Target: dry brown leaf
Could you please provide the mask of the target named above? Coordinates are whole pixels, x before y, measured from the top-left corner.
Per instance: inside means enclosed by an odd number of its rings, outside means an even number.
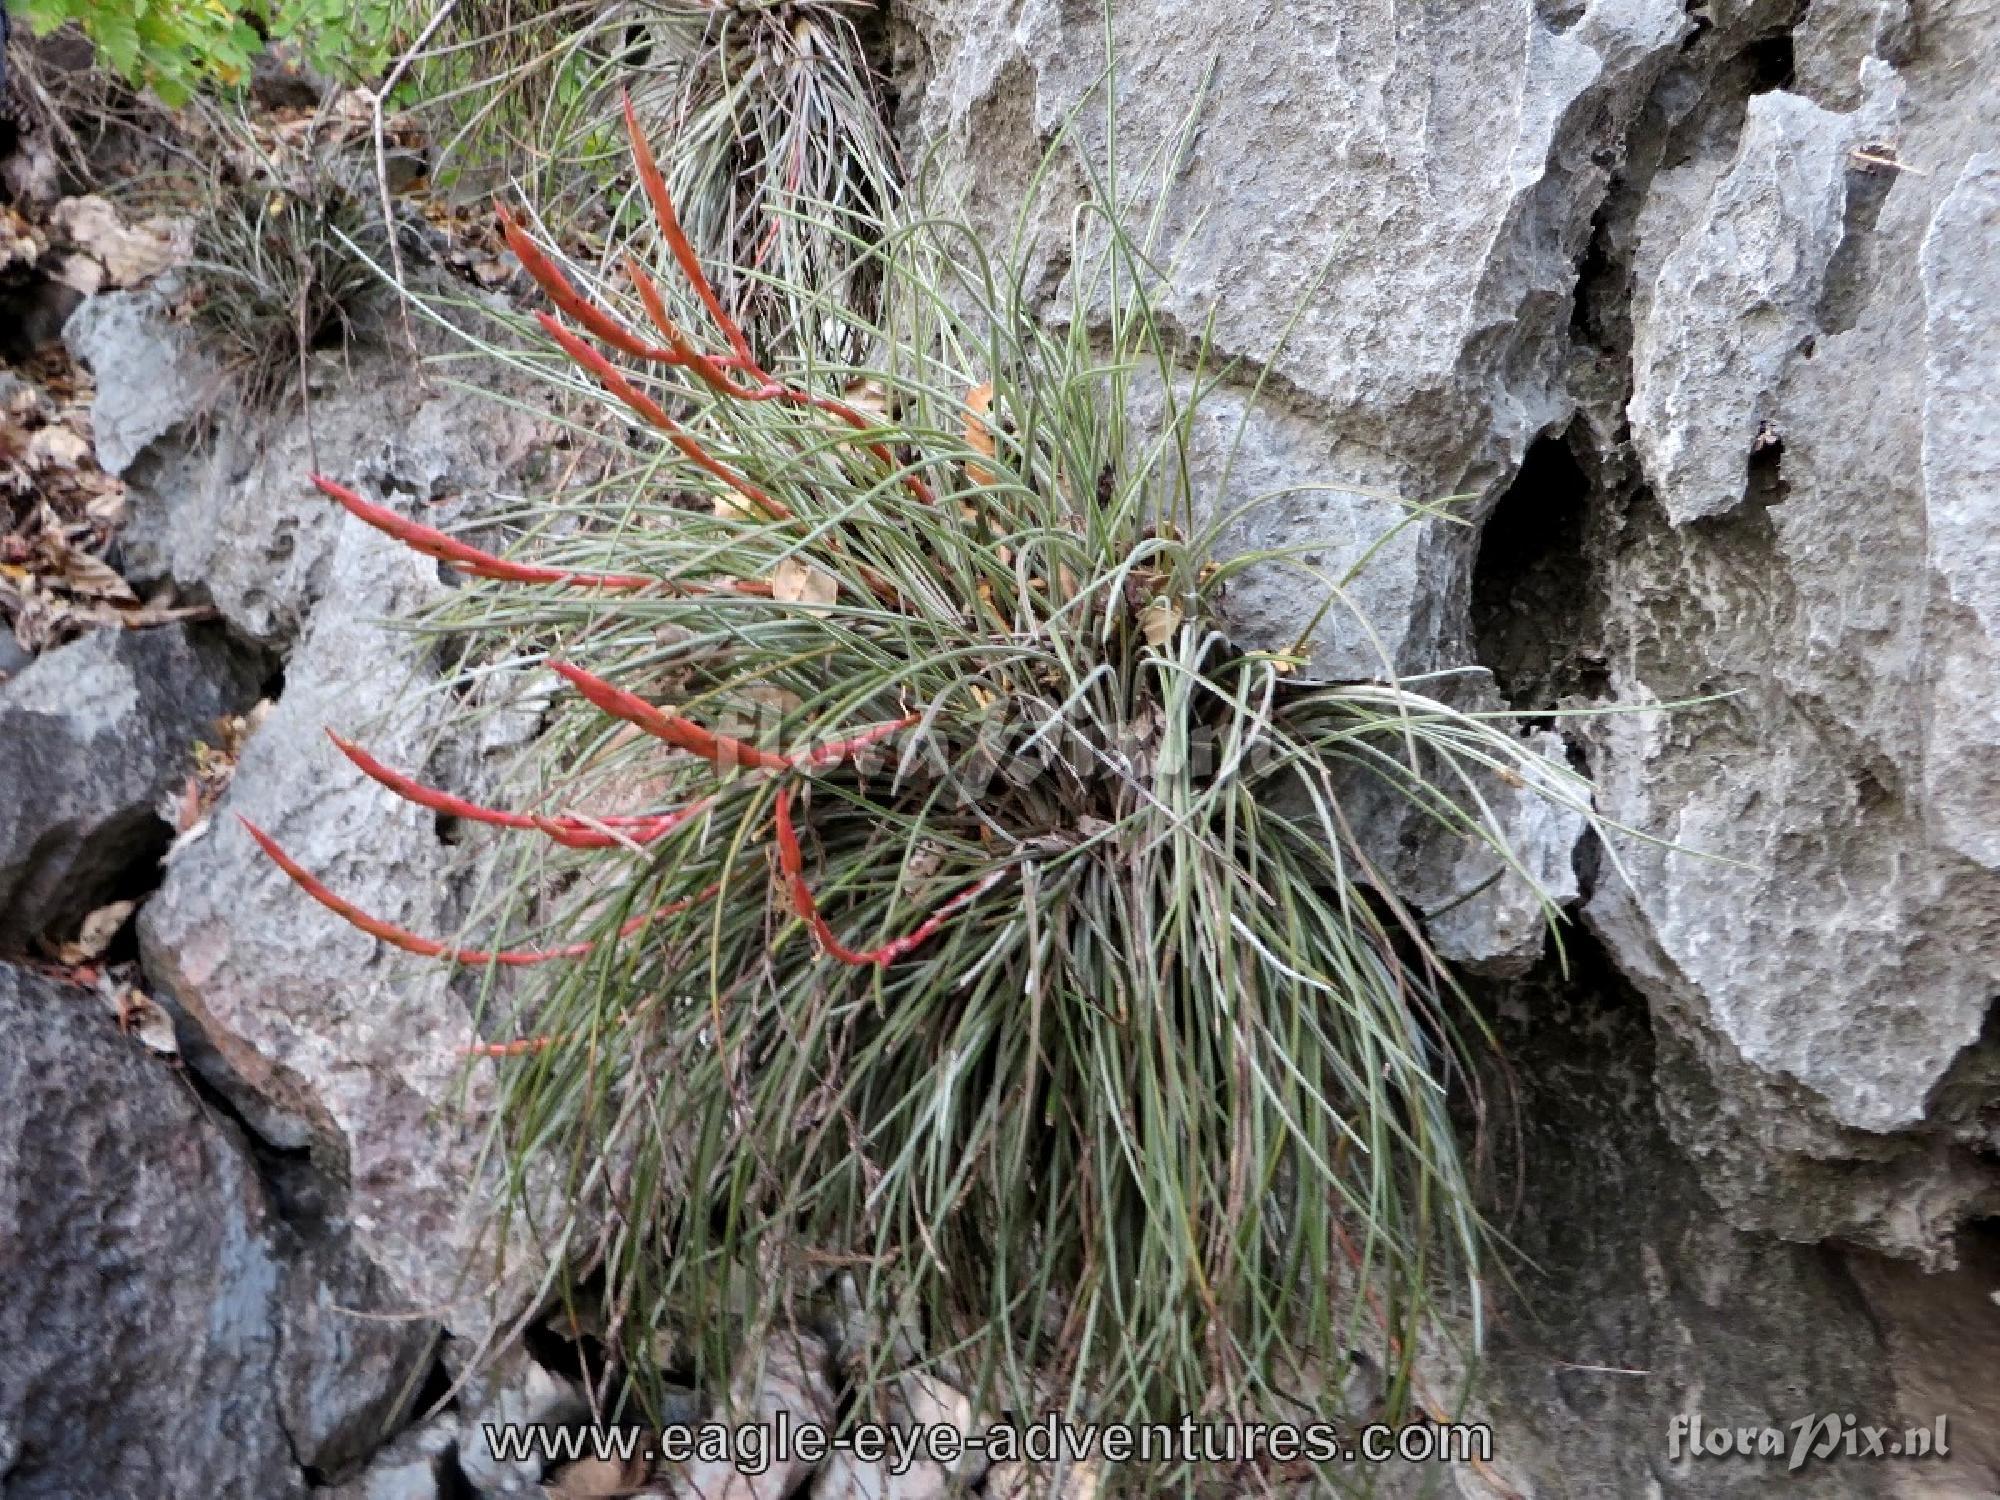
[[[170,1014],[134,983],[121,983],[109,974],[98,976],[97,989],[109,1002],[121,1032],[133,1036],[151,1051],[163,1056],[174,1057],[179,1055],[178,1041]]]
[[[1156,596],[1141,610],[1139,618],[1142,632],[1148,644],[1157,649],[1164,648],[1179,628],[1182,618],[1181,610],[1172,600],[1164,596]]]
[[[550,1500],[601,1500],[633,1494],[646,1478],[646,1464],[636,1456],[626,1461],[596,1458],[585,1458],[564,1466],[544,1488]]]
[[[102,559],[74,550],[67,550],[61,558],[59,576],[60,582],[70,592],[85,598],[100,599],[136,605],[139,601],[125,580]]]
[[[91,442],[82,434],[67,426],[56,425],[44,427],[34,433],[27,444],[25,457],[30,467],[37,471],[54,468],[73,468],[91,456]]]
[[[773,571],[771,578],[773,597],[780,602],[807,604],[819,612],[837,600],[839,591],[838,580],[832,575],[795,557],[788,557],[781,561]]]
[[[967,414],[964,420],[963,433],[965,443],[985,458],[995,457],[996,447],[990,427],[985,419],[991,408],[994,392],[992,382],[986,382],[969,391],[965,399]],[[997,474],[981,465],[967,462],[965,469],[968,480],[977,487],[997,483]]]
[[[99,957],[108,947],[136,906],[135,902],[128,900],[108,904],[93,911],[85,917],[77,937],[72,941],[58,946],[57,955],[61,962],[70,965],[87,963]]]
[[[859,378],[848,381],[843,390],[842,399],[849,406],[880,423],[887,424],[890,409],[887,389],[881,381],[873,378]]]
[[[753,521],[762,519],[761,513],[742,496],[731,490],[726,490],[712,497],[711,511],[714,516],[720,519]]]
[[[51,225],[72,244],[100,264],[110,285],[129,288],[168,268],[181,258],[180,229],[171,220],[155,219],[138,226],[127,225],[109,201],[91,193],[62,200],[51,214]]]

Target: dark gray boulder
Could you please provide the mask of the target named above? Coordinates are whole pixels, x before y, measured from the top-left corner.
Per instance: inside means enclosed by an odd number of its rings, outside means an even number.
[[[62,933],[115,894],[135,869],[165,848],[169,830],[157,811],[163,797],[186,780],[198,740],[216,741],[218,720],[253,704],[262,670],[219,631],[178,623],[145,631],[98,631],[48,653],[0,685],[0,951],[23,951],[34,939]]]
[[[288,1500],[306,1488],[280,1420],[274,1314],[283,1272],[272,1246],[266,1198],[241,1139],[168,1067],[119,1035],[111,1016],[94,995],[0,964],[0,1352],[0,1490],[11,1500]]]

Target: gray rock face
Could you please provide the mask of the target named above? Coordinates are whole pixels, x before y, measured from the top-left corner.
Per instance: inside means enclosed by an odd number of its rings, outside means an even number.
[[[1852,152],[1891,133],[1894,113],[1887,68],[1871,64],[1877,97],[1849,116],[1825,110],[1800,95],[1777,91],[1751,98],[1738,153],[1692,221],[1679,231],[1662,215],[1645,227],[1671,242],[1644,306],[1633,349],[1634,389],[1630,411],[1633,439],[1646,477],[1674,524],[1726,512],[1744,499],[1752,453],[1784,440],[1773,424],[1775,388],[1788,365],[1816,334],[1825,279],[1843,236]]]
[[[1925,1406],[1932,1394],[1898,1377],[1882,1332],[1834,1253],[1739,1231],[1718,1212],[1652,1106],[1658,1067],[1645,1002],[1605,969],[1587,941],[1578,945],[1572,983],[1549,972],[1482,992],[1495,1011],[1519,1114],[1523,1197],[1505,1207],[1500,1225],[1522,1254],[1518,1292],[1495,1316],[1494,1348],[1485,1364],[1481,1403],[1494,1425],[1498,1477],[1536,1500],[1576,1500],[1647,1495],[1706,1500],[1771,1494],[1785,1488],[1782,1463],[1674,1456],[1668,1443],[1674,1418],[1699,1413],[1709,1426],[1783,1426],[1819,1411],[1854,1412],[1865,1422],[1902,1426],[1945,1410],[1954,1424],[1969,1419],[1981,1398],[1961,1386],[1941,1408]],[[1816,1500],[1870,1500],[1899,1493],[1894,1464],[1820,1464],[1791,1479]],[[1461,1470],[1461,1494],[1494,1493]],[[1908,1477],[1938,1479],[1936,1466],[1911,1464]]]
[[[70,928],[166,846],[169,831],[156,811],[163,797],[187,778],[199,740],[218,741],[217,721],[252,704],[261,674],[251,654],[231,646],[218,630],[178,623],[144,631],[99,630],[42,656],[0,689],[0,904],[0,950],[22,950],[34,939]]]
[[[117,1500],[286,1500],[306,1491],[284,1429],[276,1388],[276,1316],[283,1278],[267,1202],[242,1143],[167,1066],[120,1037],[97,998],[0,965],[0,1348],[0,1481],[11,1500],[70,1500],[83,1494]]]
[[[1434,16],[1405,7],[1195,8],[1139,0],[1115,8],[1125,180],[1143,211],[1159,200],[1139,166],[1194,124],[1161,210],[1177,260],[1165,315],[1188,331],[1214,313],[1223,353],[1270,363],[1267,408],[1248,425],[1238,491],[1308,484],[1243,529],[1238,541],[1313,546],[1336,573],[1381,532],[1395,502],[1467,494],[1470,532],[1428,522],[1397,537],[1353,591],[1401,668],[1464,665],[1473,646],[1473,581],[1504,597],[1510,568],[1548,604],[1545,638],[1517,617],[1491,666],[1525,707],[1606,705],[1623,712],[1561,725],[1599,783],[1599,811],[1674,849],[1626,838],[1579,883],[1596,938],[1648,1005],[1660,1047],[1627,1107],[1659,1112],[1727,1224],[1670,1254],[1746,1297],[1766,1282],[1831,1331],[1817,1359],[1829,1392],[1873,1355],[1842,1302],[1789,1255],[1739,1232],[1849,1241],[1936,1268],[1962,1253],[1965,1226],[2000,1211],[1993,1004],[2000,980],[2000,310],[2000,21],[1989,6],[1912,6],[1904,0],[1629,0],[1460,6]],[[1099,7],[1060,0],[942,0],[910,17],[903,83],[909,137],[940,146],[944,177],[977,219],[1004,223],[1041,151],[1103,65]],[[1419,846],[1397,874],[1463,962],[1519,967],[1496,916],[1450,905],[1462,872]],[[1528,1465],[1537,1493],[1751,1493],[1679,1473],[1638,1473],[1600,1453],[1577,1460],[1590,1488],[1564,1491],[1558,1463]],[[1312,587],[1267,576],[1235,594],[1246,635],[1287,640],[1322,602]],[[1313,642],[1321,671],[1381,670],[1338,611]],[[1061,191],[1032,225],[1045,251],[1038,291],[1054,305],[1066,267]],[[1562,494],[1520,471],[1536,441],[1575,458]],[[1776,1373],[1726,1349],[1690,1385]],[[1241,389],[1225,391],[1197,459],[1225,451]],[[1101,110],[1079,113],[1073,151],[1102,158]],[[1581,1203],[1550,1206],[1562,1225],[1592,1218]]]
[[[112,291],[84,300],[63,327],[64,341],[73,356],[91,369],[97,384],[92,427],[99,466],[109,474],[123,475],[148,445],[195,420],[222,391],[222,373],[201,349],[191,330],[165,316],[171,288],[155,287],[140,291]]]
[[[191,596],[212,600],[235,634],[262,645],[288,649],[329,587],[328,567],[341,514],[309,484],[315,469],[382,496],[422,502],[426,522],[448,525],[457,520],[465,496],[486,494],[525,466],[545,428],[530,416],[442,379],[399,352],[354,353],[351,364],[314,371],[312,418],[232,411],[197,438],[187,425],[226,394],[212,377],[187,373],[202,362],[185,329],[164,316],[157,292],[99,295],[79,311],[70,335],[71,348],[98,374],[99,392],[93,413],[100,464],[127,479],[132,515],[122,538],[131,577],[172,580]]]
[[[1196,7],[1149,0],[1117,6],[1119,136],[1136,214],[1150,211],[1158,173],[1145,165],[1179,139],[1189,108],[1199,109],[1186,163],[1165,194],[1165,240],[1179,267],[1161,315],[1195,339],[1213,310],[1221,356],[1272,362],[1274,377],[1217,507],[1287,487],[1304,490],[1249,517],[1234,538],[1245,548],[1310,541],[1324,546],[1316,562],[1337,577],[1404,515],[1401,503],[1465,496],[1474,516],[1496,497],[1535,434],[1562,418],[1568,296],[1613,164],[1651,84],[1692,26],[1679,0],[1601,0],[1563,30],[1518,3],[1471,3],[1432,24],[1397,6]],[[926,6],[913,18],[911,135],[942,147],[946,191],[1003,233],[1017,212],[1042,144],[1081,103],[1103,64],[1102,9],[1087,0],[967,3]],[[1396,662],[1406,667],[1454,661],[1469,538],[1459,527],[1425,522],[1361,574],[1353,594]],[[1237,625],[1253,638],[1290,639],[1323,603],[1325,587],[1294,575],[1264,574],[1236,590]],[[1314,639],[1317,665],[1331,676],[1379,671],[1379,655],[1349,616],[1337,609]],[[1037,217],[1052,292],[1069,230],[1068,205],[1056,191]],[[1075,152],[1103,160],[1103,109],[1090,102],[1075,118]],[[1221,451],[1247,388],[1216,398]]]
[[[1802,1239],[1847,1236],[1895,1253],[1948,1261],[1957,1227],[2000,1206],[1992,1127],[1955,1081],[1984,1067],[1980,1037],[2000,981],[2000,844],[1993,761],[1999,583],[1990,542],[2000,515],[1995,475],[1994,200],[1989,147],[2000,111],[1992,73],[1962,60],[2000,56],[2000,32],[1989,15],[1941,14],[1917,36],[1839,21],[1878,7],[1815,7],[1815,75],[1856,82],[1864,115],[1885,93],[1901,98],[1899,115],[1857,131],[1854,116],[1778,95],[1752,99],[1737,147],[1713,143],[1734,207],[1718,218],[1722,186],[1669,238],[1668,267],[1690,239],[1714,241],[1727,218],[1820,227],[1755,264],[1771,284],[1770,304],[1696,322],[1635,294],[1631,417],[1646,488],[1608,508],[1591,548],[1611,694],[1628,705],[1734,692],[1727,702],[1601,720],[1589,730],[1604,809],[1693,853],[1631,850],[1632,882],[1601,885],[1590,918],[1675,1039],[1678,1060],[1661,1078],[1667,1116],[1736,1221]],[[1761,419],[1777,439],[1751,468],[1748,498],[1720,514],[1707,480],[1676,492],[1676,464],[1722,451],[1725,416],[1733,464]],[[1719,412],[1649,400],[1647,393],[1707,378],[1690,349],[1708,339]],[[1635,289],[1649,284],[1645,210],[1629,267]],[[1615,466],[1615,420],[1591,415],[1592,440]],[[1848,51],[1895,37],[1894,60]],[[1786,152],[1766,152],[1777,119],[1787,120]],[[1763,350],[1754,383],[1738,381],[1751,348]],[[1767,340],[1780,303],[1791,332]],[[1726,121],[1738,106],[1714,99],[1706,111]],[[1700,136],[1700,109],[1679,138]]]
[[[443,587],[433,563],[343,516],[327,571],[328,596],[288,663],[285,693],[246,748],[208,838],[186,849],[140,917],[141,948],[148,972],[198,1028],[211,1051],[193,1055],[262,1136],[291,1149],[309,1149],[345,1186],[357,1242],[392,1285],[418,1307],[446,1309],[459,1331],[483,1330],[485,1285],[475,1255],[484,1226],[473,1167],[491,1094],[490,1063],[467,1074],[466,1048],[477,1040],[467,1002],[449,987],[443,969],[385,946],[311,901],[259,852],[234,818],[248,816],[330,884],[383,918],[415,930],[450,935],[458,925],[449,876],[454,860],[433,817],[364,778],[325,738],[329,727],[355,732],[386,762],[422,771],[452,704],[407,690],[428,664],[423,640],[390,624],[431,602]]]

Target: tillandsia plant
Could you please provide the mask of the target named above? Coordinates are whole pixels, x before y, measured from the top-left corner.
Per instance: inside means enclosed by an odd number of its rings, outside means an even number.
[[[1295,658],[1238,646],[1221,621],[1232,579],[1285,558],[1219,555],[1227,515],[1187,457],[1197,404],[1225,373],[1154,317],[1152,245],[1127,229],[1113,177],[1077,221],[1067,317],[1039,318],[969,228],[926,217],[873,250],[884,294],[869,368],[769,364],[706,272],[637,127],[630,143],[677,280],[578,285],[509,218],[509,242],[555,306],[545,333],[655,453],[637,483],[538,500],[511,555],[480,549],[320,479],[348,512],[469,577],[435,625],[464,639],[469,677],[547,664],[552,717],[517,807],[475,805],[337,742],[365,773],[426,808],[518,834],[519,874],[481,916],[513,935],[468,946],[398,930],[356,909],[252,830],[306,892],[390,944],[464,966],[535,971],[531,1031],[492,1043],[505,1074],[504,1129],[527,1213],[532,1162],[568,1162],[571,1219],[539,1226],[600,1281],[603,1325],[643,1401],[663,1346],[692,1347],[705,1378],[721,1380],[742,1341],[840,1291],[883,1335],[856,1375],[859,1413],[913,1349],[994,1405],[1098,1419],[1295,1418],[1335,1388],[1344,1351],[1372,1351],[1398,1404],[1441,1295],[1477,1313],[1482,1230],[1451,1110],[1470,1088],[1480,1025],[1366,855],[1351,792],[1367,780],[1520,871],[1481,794],[1498,777],[1589,815],[1588,786],[1486,717],[1460,712],[1404,681],[1310,682]]]
[[[853,254],[853,242],[873,240],[897,201],[902,175],[864,34],[882,25],[880,0],[628,0],[614,5],[481,0],[454,13],[451,35],[428,55],[421,72],[428,109],[456,109],[462,117],[440,143],[443,161],[456,164],[498,154],[530,163],[528,182],[541,211],[564,230],[592,221],[591,202],[614,188],[623,155],[611,126],[626,96],[653,137],[673,143],[662,166],[686,234],[711,264],[719,291],[766,354],[831,339],[834,355],[852,358],[859,350],[838,345],[852,325],[820,314],[828,295],[866,311],[874,293],[869,261]],[[615,254],[629,248],[653,259],[649,215],[613,212],[605,229]]]
[[[316,350],[345,348],[383,285],[369,254],[386,239],[381,223],[331,152],[317,152],[284,162],[263,148],[240,112],[213,110],[213,140],[220,145],[195,218],[194,253],[189,269],[203,291],[197,314],[219,348],[245,402],[265,405],[298,374],[308,354]]]

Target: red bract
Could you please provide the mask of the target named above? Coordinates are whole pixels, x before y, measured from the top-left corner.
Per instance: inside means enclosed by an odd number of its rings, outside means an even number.
[[[585,297],[503,207],[499,216],[506,242],[559,311],[607,347],[632,359],[689,371],[720,400],[777,402],[822,413],[863,434],[881,425],[845,401],[807,391],[775,377],[758,362],[740,325],[728,314],[688,240],[628,101],[624,115],[640,180],[673,259],[729,348],[727,353],[706,354],[671,317],[658,285],[629,257],[626,267],[647,315],[666,342],[654,345]],[[718,772],[738,771],[780,777],[774,820],[779,872],[792,905],[823,951],[845,965],[883,967],[906,957],[1010,872],[999,868],[944,903],[911,932],[871,950],[852,950],[833,933],[811,894],[794,814],[800,778],[839,767],[920,722],[916,714],[871,726],[810,751],[787,755],[715,732],[564,661],[549,664],[599,710],[707,763]],[[464,543],[316,474],[313,483],[356,518],[419,552],[474,576],[507,583],[602,590],[774,597],[770,582],[729,578],[697,581],[594,572],[512,561]],[[512,812],[476,803],[399,773],[336,734],[334,744],[368,777],[420,807],[486,825],[536,833],[573,849],[644,848],[714,809],[713,794],[665,812],[608,814]],[[774,525],[793,522],[792,509],[718,457],[598,349],[548,314],[536,315],[555,342],[604,389],[664,436],[690,463],[746,501]],[[242,824],[269,857],[307,894],[361,930],[407,952],[467,964],[526,966],[589,955],[594,941],[546,949],[490,950],[455,947],[372,916],[335,894],[247,818]],[[620,940],[716,895],[715,887],[633,919],[617,930]],[[540,1050],[556,1039],[541,1037],[476,1046],[482,1055],[511,1056]],[[899,464],[889,445],[869,436],[859,447],[891,474]],[[857,569],[870,591],[893,608],[896,590],[864,564]],[[931,504],[934,496],[919,474],[906,472],[897,479],[919,502]]]

